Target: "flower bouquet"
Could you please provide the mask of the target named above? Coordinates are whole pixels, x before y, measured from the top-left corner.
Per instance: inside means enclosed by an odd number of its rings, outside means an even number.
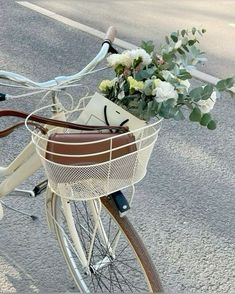
[[[206,60],[203,56],[204,53],[198,49],[198,36],[205,33],[205,29],[199,30],[194,28],[191,30],[183,30],[172,33],[166,37],[166,41],[157,52],[152,41],[142,42],[140,48],[132,50],[127,50],[120,54],[112,54],[107,59],[110,66],[114,69],[116,77],[111,80],[104,80],[100,83],[99,88],[102,94],[107,98],[140,119],[148,121],[153,117],[162,117],[166,119],[172,118],[176,120],[183,120],[187,115],[190,121],[197,122],[211,130],[216,129],[216,122],[210,113],[218,97],[225,91],[234,85],[234,77],[221,80],[215,85],[207,83],[197,87],[192,87],[190,81],[192,78],[190,70],[200,63]]]

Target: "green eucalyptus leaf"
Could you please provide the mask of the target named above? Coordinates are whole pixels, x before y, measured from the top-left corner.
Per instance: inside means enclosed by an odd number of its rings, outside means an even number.
[[[128,105],[129,108],[138,108],[139,104],[139,100],[140,99],[136,98],[132,100],[131,99]]]
[[[180,120],[184,120],[185,118],[183,113],[181,109],[178,107],[176,112],[174,116],[174,119],[178,121]]]
[[[141,70],[135,74],[135,78],[137,81],[141,81],[145,79],[151,78],[155,72],[156,68],[157,67],[153,67],[149,68]]]
[[[187,32],[184,28],[181,32],[182,37],[184,37],[186,34]]]
[[[195,35],[196,31],[197,31],[195,27],[193,27],[192,30],[192,34]]]
[[[211,114],[210,113],[206,113],[205,115],[204,113],[200,121],[200,124],[204,126],[207,126],[208,124],[212,119]]]
[[[235,81],[235,79],[233,76],[232,78],[228,78],[223,80],[220,80],[216,85],[217,90],[219,91],[223,91],[227,90],[232,87]]]
[[[178,37],[176,32],[173,32],[170,36],[172,40],[176,43],[178,41]]]
[[[202,33],[205,33],[206,31],[206,29],[202,29]]]
[[[182,46],[185,51],[189,52],[189,50],[187,46],[188,45],[184,45]]]
[[[192,40],[189,40],[188,43],[189,46],[193,46],[197,41],[196,39]]]
[[[157,115],[160,111],[162,104],[162,102],[158,103],[156,103],[155,106],[155,114]]]
[[[177,103],[179,103],[184,104],[184,100],[185,98],[183,94],[179,93],[178,96]]]
[[[193,89],[189,92],[189,96],[195,101],[197,101],[201,100],[203,91],[204,89],[202,87],[198,87]]]
[[[152,109],[154,102],[153,101],[149,101],[147,105],[147,114],[148,120],[149,120],[152,114]]]
[[[189,117],[190,121],[200,122],[201,120],[202,114],[199,108],[195,107],[192,111]]]
[[[152,40],[148,40],[150,41],[142,41],[141,45],[139,46],[142,48],[149,54],[151,54],[154,50],[154,45]]]
[[[176,50],[180,53],[178,54],[185,55],[185,51],[180,48],[179,48]]]
[[[180,69],[179,74],[177,76],[179,79],[184,80],[191,79],[192,78],[191,74],[184,69]]]
[[[216,129],[217,123],[216,125],[216,121],[212,120],[208,123],[207,128],[211,130],[212,130]]]
[[[210,98],[213,92],[214,87],[212,86],[214,85],[209,84],[207,85],[203,88],[203,90],[201,98],[202,100],[206,100]]]
[[[175,115],[178,110],[177,107],[174,107],[175,104],[175,100],[174,99],[169,99],[166,101],[162,102],[162,104],[159,112],[160,116],[164,117],[165,119],[174,118]],[[174,100],[174,102],[172,101]]]
[[[144,99],[141,99],[139,102],[138,106],[138,110],[140,115],[143,116],[146,106],[146,101],[145,103]]]

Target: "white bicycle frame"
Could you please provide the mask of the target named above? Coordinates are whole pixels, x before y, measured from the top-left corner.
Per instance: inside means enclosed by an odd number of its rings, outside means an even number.
[[[25,180],[38,170],[42,165],[39,157],[32,142],[31,141],[7,167],[0,167],[0,178],[5,177],[4,181],[0,184],[0,198],[7,195],[13,191]],[[91,215],[94,221],[95,227],[92,238],[89,255],[87,257],[84,251],[82,245],[76,230],[71,207],[69,201],[61,197],[63,212],[67,222],[69,232],[70,232],[73,245],[76,250],[76,253],[84,269],[88,274],[90,273],[89,264],[91,256],[92,248],[97,230],[100,235],[106,249],[108,249],[110,256],[114,257],[114,249],[112,249],[110,243],[106,234],[100,218],[101,206],[101,200],[89,200],[88,204]],[[31,87],[39,89],[52,89],[52,93],[56,87],[63,85],[65,88],[69,83],[80,80],[84,75],[92,71],[106,56],[110,47],[110,43],[104,42],[100,51],[97,55],[83,70],[76,74],[71,76],[63,76],[57,77],[53,80],[42,83],[37,83],[23,76],[13,73],[5,71],[0,71],[0,78],[7,79],[31,88]],[[49,186],[46,193],[46,209],[49,227],[52,229],[52,218],[50,202],[52,198],[53,192]],[[57,112],[52,117],[61,120],[65,120],[64,111]],[[99,262],[99,264],[95,265],[96,269],[105,265],[110,260],[104,260]],[[115,248],[119,238],[116,238],[113,243],[113,248]]]

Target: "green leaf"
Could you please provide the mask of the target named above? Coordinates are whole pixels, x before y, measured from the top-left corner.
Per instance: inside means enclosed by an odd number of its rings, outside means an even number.
[[[197,31],[195,27],[193,27],[192,30],[192,34],[195,35],[196,31]]]
[[[218,91],[223,91],[227,90],[232,87],[235,81],[235,79],[233,76],[232,78],[228,78],[223,80],[220,80],[216,85],[216,89],[217,87]]]
[[[156,103],[155,106],[155,114],[157,115],[160,111],[162,104],[162,102],[158,103]]]
[[[128,105],[129,108],[138,108],[139,102],[138,98],[134,98],[136,99],[131,100]]]
[[[214,87],[212,86],[214,85],[208,84],[203,88],[202,96],[201,99],[204,100],[206,100],[210,98],[213,92]]]
[[[211,130],[212,130],[216,129],[216,125],[217,126],[215,121],[213,120],[212,120],[208,123],[207,128]]]
[[[172,99],[168,99],[167,101],[162,102],[162,103],[159,113],[160,116],[165,118],[166,119],[173,118],[175,116],[177,109],[173,107],[172,106],[169,100],[170,100]]]
[[[149,68],[139,71],[140,72],[136,73],[135,78],[137,81],[142,81],[142,80],[150,78],[155,73],[156,67],[151,67],[153,68]]]
[[[187,32],[184,28],[181,32],[182,37],[184,37],[186,34]]]
[[[189,117],[190,121],[200,122],[201,120],[202,114],[199,108],[195,107],[191,113]]]
[[[179,107],[178,107],[176,112],[174,116],[174,119],[178,121],[180,120],[184,120],[185,118],[183,113]]]
[[[189,46],[193,46],[197,41],[196,39],[192,40],[189,40],[188,43]]]
[[[168,36],[165,36],[166,43],[169,44],[170,44],[170,42]]]
[[[207,126],[208,124],[212,119],[211,114],[209,113],[207,113],[203,115],[200,121],[200,124],[203,126]]]
[[[190,73],[183,69],[184,70],[181,69],[179,74],[177,76],[179,79],[184,80],[191,79],[192,77]]]
[[[152,114],[152,108],[154,103],[155,102],[152,101],[148,102],[147,109],[147,114],[148,120],[149,120]]]
[[[186,45],[184,45],[182,46],[185,51],[189,52],[189,50]]]
[[[136,58],[138,59],[134,59],[133,64],[134,69],[135,68],[143,61],[141,57]]]
[[[142,98],[139,102],[138,106],[138,110],[140,115],[143,115],[144,111],[146,107],[146,103]]]
[[[173,32],[170,37],[171,37],[172,40],[176,43],[178,41],[178,37],[176,32]]]
[[[195,101],[197,101],[201,100],[202,94],[204,89],[202,87],[198,87],[193,89],[189,92],[189,96]]]
[[[155,47],[152,40],[148,40],[150,41],[142,41],[140,47],[144,49],[148,54],[152,53],[154,51],[154,47]]]
[[[177,51],[180,53],[178,54],[185,55],[185,53],[182,49],[178,48]]]
[[[123,72],[125,67],[123,65],[119,64],[115,69],[115,71],[117,75],[121,75]]]
[[[206,29],[202,29],[202,33],[205,33],[206,31]]]

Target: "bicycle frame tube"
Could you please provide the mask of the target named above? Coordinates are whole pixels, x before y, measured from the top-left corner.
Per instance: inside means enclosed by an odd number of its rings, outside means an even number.
[[[77,233],[76,225],[75,225],[70,202],[69,200],[62,197],[61,200],[64,214],[67,224],[70,235],[77,255],[84,269],[84,271],[88,272],[90,271],[89,267],[90,263],[91,252],[93,251],[94,241],[97,233],[99,234],[102,240],[105,250],[107,250],[107,254],[115,258],[115,250],[121,234],[121,231],[118,232],[113,241],[111,245],[109,240],[102,223],[102,219],[100,217],[101,210],[102,208],[100,199],[92,200],[87,201],[89,209],[92,219],[94,223],[92,235],[90,236],[92,240],[90,246],[88,255],[87,257],[84,250],[80,239]],[[106,264],[108,262],[109,258],[106,260],[101,260],[99,265],[93,265],[99,268]],[[48,195],[52,192],[48,191]],[[49,218],[51,215],[49,212]],[[49,221],[50,224],[50,218]]]
[[[62,205],[63,209],[64,215],[66,219],[69,231],[70,232],[73,243],[79,258],[84,268],[88,273],[89,271],[89,264],[84,251],[82,247],[82,245],[77,233],[76,227],[74,221],[70,204],[70,202],[64,198],[61,198]]]
[[[25,180],[41,167],[41,163],[39,157],[36,153],[34,146],[31,141],[31,143],[26,146],[26,147],[8,167],[0,167],[0,177],[3,176],[7,176],[7,177],[0,185],[0,197],[4,196],[11,192]]]

